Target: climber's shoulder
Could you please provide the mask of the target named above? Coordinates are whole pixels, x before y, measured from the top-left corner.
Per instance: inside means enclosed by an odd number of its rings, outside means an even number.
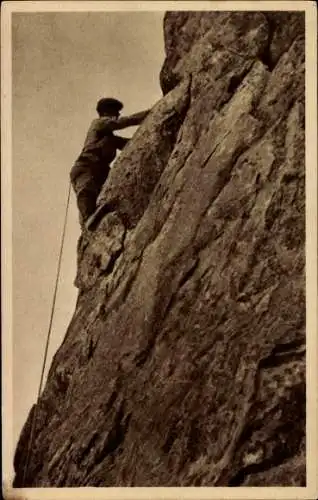
[[[92,123],[93,123],[94,128],[99,131],[102,130],[108,131],[106,130],[113,131],[116,127],[116,123],[117,123],[116,119],[109,117],[98,117],[100,118],[95,118]]]
[[[89,133],[92,134],[96,133],[105,132],[109,131],[109,132],[113,131],[116,127],[116,120],[115,120],[111,118],[104,117],[101,117],[93,119],[89,127]]]

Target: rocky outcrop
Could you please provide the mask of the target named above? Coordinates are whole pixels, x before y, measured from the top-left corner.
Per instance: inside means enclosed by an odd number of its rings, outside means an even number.
[[[83,232],[78,245],[78,270],[76,281],[79,291],[75,313],[62,344],[54,358],[43,395],[26,422],[15,453],[16,486],[305,486],[305,272],[304,57],[304,13],[220,12],[167,12],[164,23],[166,57],[160,76],[163,95],[114,166],[98,200],[109,210],[93,232]],[[28,469],[24,470],[33,420],[33,430]]]

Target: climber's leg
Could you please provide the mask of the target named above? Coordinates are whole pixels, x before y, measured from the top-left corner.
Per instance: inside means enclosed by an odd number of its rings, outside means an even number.
[[[97,195],[96,191],[84,188],[78,195],[77,198],[77,203],[80,214],[80,217],[84,223],[89,217],[89,216],[93,214],[96,208],[96,203]]]
[[[77,205],[79,210],[80,218],[80,224],[83,228],[85,222],[91,214],[95,211],[96,207],[96,202],[98,194],[99,194],[100,186],[98,186],[96,181],[88,170],[79,173],[76,177],[75,175],[71,176],[71,182],[77,198]]]
[[[102,166],[98,164],[97,160],[91,163],[85,163],[82,157],[80,157],[72,168],[70,175],[72,185],[77,197],[77,203],[80,215],[80,223],[82,228],[87,227],[86,221],[93,216],[94,220],[94,223],[100,220],[100,216],[104,211],[104,206],[100,212],[100,206],[95,220],[94,215],[96,208],[96,202],[102,186],[106,180],[110,170],[110,168],[108,164],[104,162]],[[89,220],[87,225],[91,226],[91,222]],[[100,168],[96,168],[97,164]]]
[[[86,229],[90,230],[96,227],[96,226],[100,221],[103,216],[107,213],[112,210],[109,204],[106,204],[99,201],[96,206],[94,211],[85,224]],[[101,189],[107,178],[110,171],[110,166],[104,163],[103,168],[99,174],[98,178],[95,178],[95,183],[99,186],[98,191],[96,198],[97,201]]]

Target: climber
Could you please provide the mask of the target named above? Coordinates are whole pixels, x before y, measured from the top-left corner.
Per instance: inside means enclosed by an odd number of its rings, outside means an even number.
[[[117,149],[122,150],[129,141],[129,139],[115,135],[113,131],[140,124],[149,112],[149,110],[143,111],[127,117],[119,117],[123,104],[116,99],[110,98],[103,98],[98,101],[96,109],[99,117],[93,120],[90,126],[85,140],[83,149],[71,170],[70,177],[72,185],[77,197],[77,203],[80,214],[81,227],[95,211],[96,207],[96,201],[102,186],[109,174],[111,162],[115,159]]]

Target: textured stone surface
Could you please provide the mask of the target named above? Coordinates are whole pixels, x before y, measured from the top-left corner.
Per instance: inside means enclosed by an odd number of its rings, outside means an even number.
[[[53,360],[44,393],[25,425],[15,454],[16,485],[53,486],[238,486],[305,485],[305,276],[304,55],[304,19],[302,13],[171,12],[165,15],[164,29],[167,56],[160,75],[164,94],[116,163],[98,201],[109,204],[109,212],[92,233],[84,232],[79,242],[77,283],[79,295],[74,315],[63,342]],[[23,471],[33,415],[35,424],[29,467],[23,482]]]

